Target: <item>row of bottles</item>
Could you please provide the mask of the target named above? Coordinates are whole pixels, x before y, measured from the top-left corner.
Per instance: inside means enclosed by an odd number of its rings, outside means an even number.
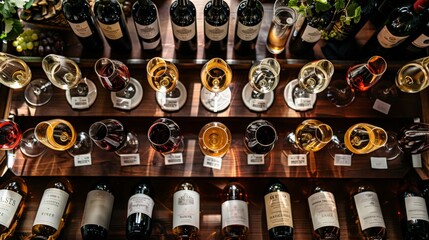
[[[46,186],[35,217],[32,229],[32,239],[58,239],[70,213],[70,203],[73,193],[72,184],[65,178],[57,178]],[[115,199],[110,186],[107,182],[98,182],[87,195],[80,228],[83,240],[108,239],[109,227]],[[351,211],[354,220],[357,224],[362,239],[386,239],[386,227],[376,191],[371,185],[359,184],[350,194]],[[291,200],[291,196],[286,186],[277,179],[271,179],[265,191],[264,200],[267,228],[270,239],[293,239],[294,231]],[[225,239],[245,239],[249,231],[249,206],[248,196],[244,186],[237,182],[231,181],[222,189],[221,220],[222,234]],[[200,197],[199,190],[193,183],[185,181],[177,185],[173,197],[173,220],[172,231],[177,239],[198,239],[200,226]],[[421,189],[405,184],[399,195],[402,208],[397,213],[401,218],[401,226],[404,239],[429,239],[429,221],[426,201],[429,184]],[[312,222],[314,239],[340,239],[340,226],[334,194],[322,186],[315,186],[308,194],[308,206]],[[126,239],[149,239],[151,235],[153,224],[152,216],[155,203],[153,197],[153,187],[147,182],[141,182],[134,188],[133,193],[128,201],[126,225]],[[18,177],[13,177],[2,185],[0,192],[0,239],[7,239],[13,235],[24,210],[25,201],[28,191],[25,181]]]

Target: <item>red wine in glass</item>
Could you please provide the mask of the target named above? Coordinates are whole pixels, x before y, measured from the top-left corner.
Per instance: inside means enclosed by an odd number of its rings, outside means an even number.
[[[96,62],[95,66],[95,70],[103,87],[110,91],[116,92],[124,89],[129,83],[131,78],[130,73],[126,65],[119,61],[105,58],[101,58]]]
[[[400,148],[405,152],[413,154],[418,154],[423,152],[429,149],[429,124],[425,123],[415,123],[411,125],[401,129],[398,135],[398,143]]]
[[[183,136],[178,125],[170,119],[166,118],[160,118],[151,125],[148,132],[148,138],[152,147],[157,151],[163,154],[167,154],[175,152],[181,144],[183,140]]]
[[[347,78],[348,84],[354,88],[361,91],[366,91],[376,83],[381,77],[386,70],[387,66],[386,61],[382,57],[378,56],[374,56],[369,59],[367,63],[353,66],[348,69]]]
[[[277,132],[272,124],[265,120],[256,120],[248,125],[246,129],[245,137],[244,139],[246,148],[251,152],[257,154],[266,154],[270,152],[274,147],[274,145],[277,139]]]
[[[16,148],[19,144],[21,140],[22,136],[22,133],[19,127],[15,122],[7,120],[0,120],[0,150],[10,150]]]
[[[122,123],[114,119],[107,119],[97,122],[93,123],[90,127],[89,132],[90,137],[94,142],[97,146],[104,150],[109,151],[116,151],[120,149],[126,143],[127,139],[127,132],[125,128]]]

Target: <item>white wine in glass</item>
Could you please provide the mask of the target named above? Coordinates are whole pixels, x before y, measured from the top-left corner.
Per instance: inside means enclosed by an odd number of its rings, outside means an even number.
[[[230,131],[225,125],[219,122],[210,122],[201,129],[199,133],[199,145],[201,150],[203,154],[207,156],[218,157],[222,157],[226,154],[230,147],[232,139]]]
[[[321,60],[313,61],[303,66],[300,70],[298,77],[298,83],[301,88],[310,93],[314,94],[322,92],[329,84],[332,76],[334,72],[334,66],[329,60],[323,59]]]
[[[66,57],[54,54],[46,55],[42,61],[42,67],[51,83],[55,86],[61,89],[66,90],[73,88],[78,84],[81,79],[81,71],[79,67],[76,62]]]
[[[332,130],[330,126],[319,121],[314,119],[309,119],[304,121],[300,124],[298,126],[295,130],[295,141],[298,147],[308,152],[315,152],[320,150],[332,140],[333,134]]]
[[[402,91],[408,93],[414,93],[419,92],[425,89],[429,84],[429,57],[418,59],[407,64],[400,68],[396,76],[396,86]]]
[[[53,120],[44,121],[37,124],[34,130],[34,133],[37,140],[46,146],[54,150],[61,151],[67,150],[73,146],[76,140],[77,136],[76,132],[74,128],[71,123],[65,120],[61,119],[51,119]]]
[[[19,89],[25,87],[30,81],[32,77],[31,71],[27,64],[21,59],[15,56],[6,53],[0,52],[0,83],[10,88],[15,89]]]
[[[372,152],[384,146],[387,142],[388,136],[385,130],[379,127],[370,124],[364,123],[359,123],[350,127],[346,132],[344,136],[344,142],[346,147],[352,152],[356,154],[367,154]]]

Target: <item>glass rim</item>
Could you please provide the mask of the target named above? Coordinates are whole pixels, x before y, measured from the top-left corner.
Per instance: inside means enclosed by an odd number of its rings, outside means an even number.
[[[151,68],[148,67],[154,67],[150,65],[154,65],[153,62],[161,62],[163,67],[163,69],[167,69],[167,61],[164,59],[160,57],[154,57],[148,61],[146,67],[147,75],[152,77],[156,77],[150,73],[150,71]]]
[[[161,122],[156,122],[151,125],[148,131],[147,136],[150,143],[151,144],[155,146],[162,146],[169,142],[171,138],[171,130],[165,122],[163,122],[159,121]],[[157,125],[162,125],[166,127],[167,130],[168,128],[168,133],[169,133],[168,137],[166,141],[162,143],[157,143],[153,142],[150,136],[150,134],[152,131],[154,127],[159,126]],[[177,125],[176,123],[175,125]]]
[[[61,119],[53,119],[51,120],[43,121],[37,124],[35,128],[34,127],[35,134],[34,134],[37,140],[49,147],[55,150],[59,151],[63,151],[68,149],[73,146],[76,140],[76,133],[73,137],[73,134],[69,137],[70,143],[63,145],[57,143],[54,138],[54,135],[46,136],[46,140],[43,140],[39,139],[38,134],[36,134],[36,130],[40,124],[46,124],[48,125],[47,129],[51,128],[53,133],[54,128],[60,124],[65,124],[71,131],[75,133],[75,129],[74,128],[71,124],[71,123],[65,120]]]
[[[373,59],[375,58],[382,61],[383,65],[383,69],[380,73],[374,74],[376,76],[380,76],[384,74],[386,72],[387,68],[387,62],[383,57],[378,55],[373,55],[375,56],[370,57],[367,62],[368,63]],[[367,67],[367,64],[364,66]]]
[[[102,57],[104,58],[100,58],[95,62],[94,69],[98,77],[106,78],[110,78],[110,77],[114,76],[117,66],[116,68],[115,61],[118,62],[120,61],[109,59],[111,58]],[[112,73],[110,75],[106,76],[102,74],[99,73],[98,67],[102,66],[104,65],[102,61],[105,61],[111,64],[113,69]],[[103,65],[100,65],[101,64]]]
[[[209,64],[210,63],[215,62],[219,62],[223,65],[231,72],[233,72],[232,71],[229,65],[226,61],[221,58],[213,58],[211,59],[205,63],[202,69],[202,71],[205,71],[210,77],[215,78],[219,78],[224,76],[227,75],[225,71],[223,71],[223,75],[219,76],[212,76],[210,73],[210,71],[207,71],[207,67]]]
[[[88,134],[91,140],[95,142],[101,141],[102,140],[106,138],[108,133],[108,128],[105,122],[101,121],[97,121],[97,122],[92,123],[89,129]],[[95,126],[103,126],[106,131],[105,135],[100,139],[96,139],[92,136],[94,136],[93,131],[95,131]]]
[[[286,6],[281,6],[276,8],[274,4],[273,13],[273,19],[275,23],[281,26],[283,27],[281,28],[291,27],[295,24],[298,15],[296,10],[290,7]],[[284,9],[293,15],[292,16],[293,21],[291,24],[287,23],[283,23],[279,21],[279,20],[276,16],[278,11],[280,10],[284,10]]]
[[[229,130],[225,125],[219,122],[213,122],[215,123],[211,126],[207,127],[204,131],[202,135],[202,142],[206,148],[212,151],[217,152],[225,148],[231,140],[230,135],[229,133],[228,135]],[[227,139],[224,144],[216,149],[209,148],[206,142],[204,137],[207,131],[213,128],[221,129],[222,131],[225,135]]]

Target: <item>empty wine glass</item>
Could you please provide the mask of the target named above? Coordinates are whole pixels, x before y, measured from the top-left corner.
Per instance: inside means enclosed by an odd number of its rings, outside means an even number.
[[[218,112],[223,110],[227,108],[231,101],[231,91],[229,87],[232,80],[232,71],[230,67],[223,59],[219,58],[213,58],[206,63],[203,67],[201,71],[201,80],[204,87],[202,88],[201,93],[201,101],[203,105],[209,110],[213,112]]]
[[[106,119],[94,123],[90,126],[89,135],[92,141],[100,148],[106,151],[116,151],[123,147],[127,140],[127,132],[125,128],[122,123],[117,120],[113,119]]]
[[[348,128],[344,136],[344,142],[347,148],[352,152],[356,154],[367,154],[372,152],[382,147],[386,144],[388,137],[387,132],[383,129],[379,127],[366,123],[358,123]]]
[[[41,155],[46,152],[47,148],[46,146],[36,139],[34,128],[30,128],[23,132],[22,137],[22,138],[19,145],[20,147],[21,152],[25,155],[29,157],[37,157]]]
[[[76,140],[76,132],[74,128],[71,123],[65,120],[61,119],[51,119],[53,120],[43,121],[37,124],[34,130],[34,134],[37,140],[49,148],[59,151],[63,151],[68,149],[72,147]]]
[[[350,155],[354,154],[345,146],[344,140],[344,136],[345,132],[343,131],[335,131],[335,132],[330,143],[327,145],[328,152],[333,159],[335,159],[335,156],[338,155]]]
[[[244,87],[242,91],[242,99],[245,104],[250,110],[258,112],[265,111],[273,104],[274,99],[274,95],[273,91],[278,84],[281,67],[277,60],[273,58],[265,58],[260,61],[256,61],[252,66],[249,72],[248,77],[248,83]]]
[[[75,142],[72,147],[67,150],[67,151],[72,157],[80,155],[90,154],[92,152],[93,148],[92,140],[87,132],[81,132],[77,134],[77,137]]]
[[[429,148],[429,123],[414,123],[401,129],[397,135],[399,147],[405,152],[411,154],[418,154],[427,151]]]
[[[187,96],[187,92],[185,87],[179,80],[179,73],[177,67],[171,62],[163,59],[159,57],[155,57],[150,60],[147,65],[147,78],[150,85],[156,92],[156,99],[158,104],[163,110],[170,111],[177,111],[185,104]]]
[[[275,143],[278,139],[277,132],[274,127],[269,121],[263,120],[256,120],[251,123],[247,126],[244,138],[244,144],[247,150],[248,151],[255,154],[261,154],[265,155],[269,153],[274,147]]]
[[[180,129],[177,123],[170,119],[166,118],[160,118],[153,123],[150,127],[148,131],[148,137],[151,147],[158,152],[164,155],[173,153],[182,152],[183,150],[184,139]]]
[[[230,147],[232,139],[230,130],[222,123],[218,122],[210,122],[204,126],[200,131],[198,137],[199,145],[202,152],[205,156],[218,157],[223,157],[228,151]]]
[[[14,149],[18,146],[20,142],[22,137],[22,133],[20,128],[18,124],[16,122],[9,120],[0,120],[0,150],[10,150]]]

